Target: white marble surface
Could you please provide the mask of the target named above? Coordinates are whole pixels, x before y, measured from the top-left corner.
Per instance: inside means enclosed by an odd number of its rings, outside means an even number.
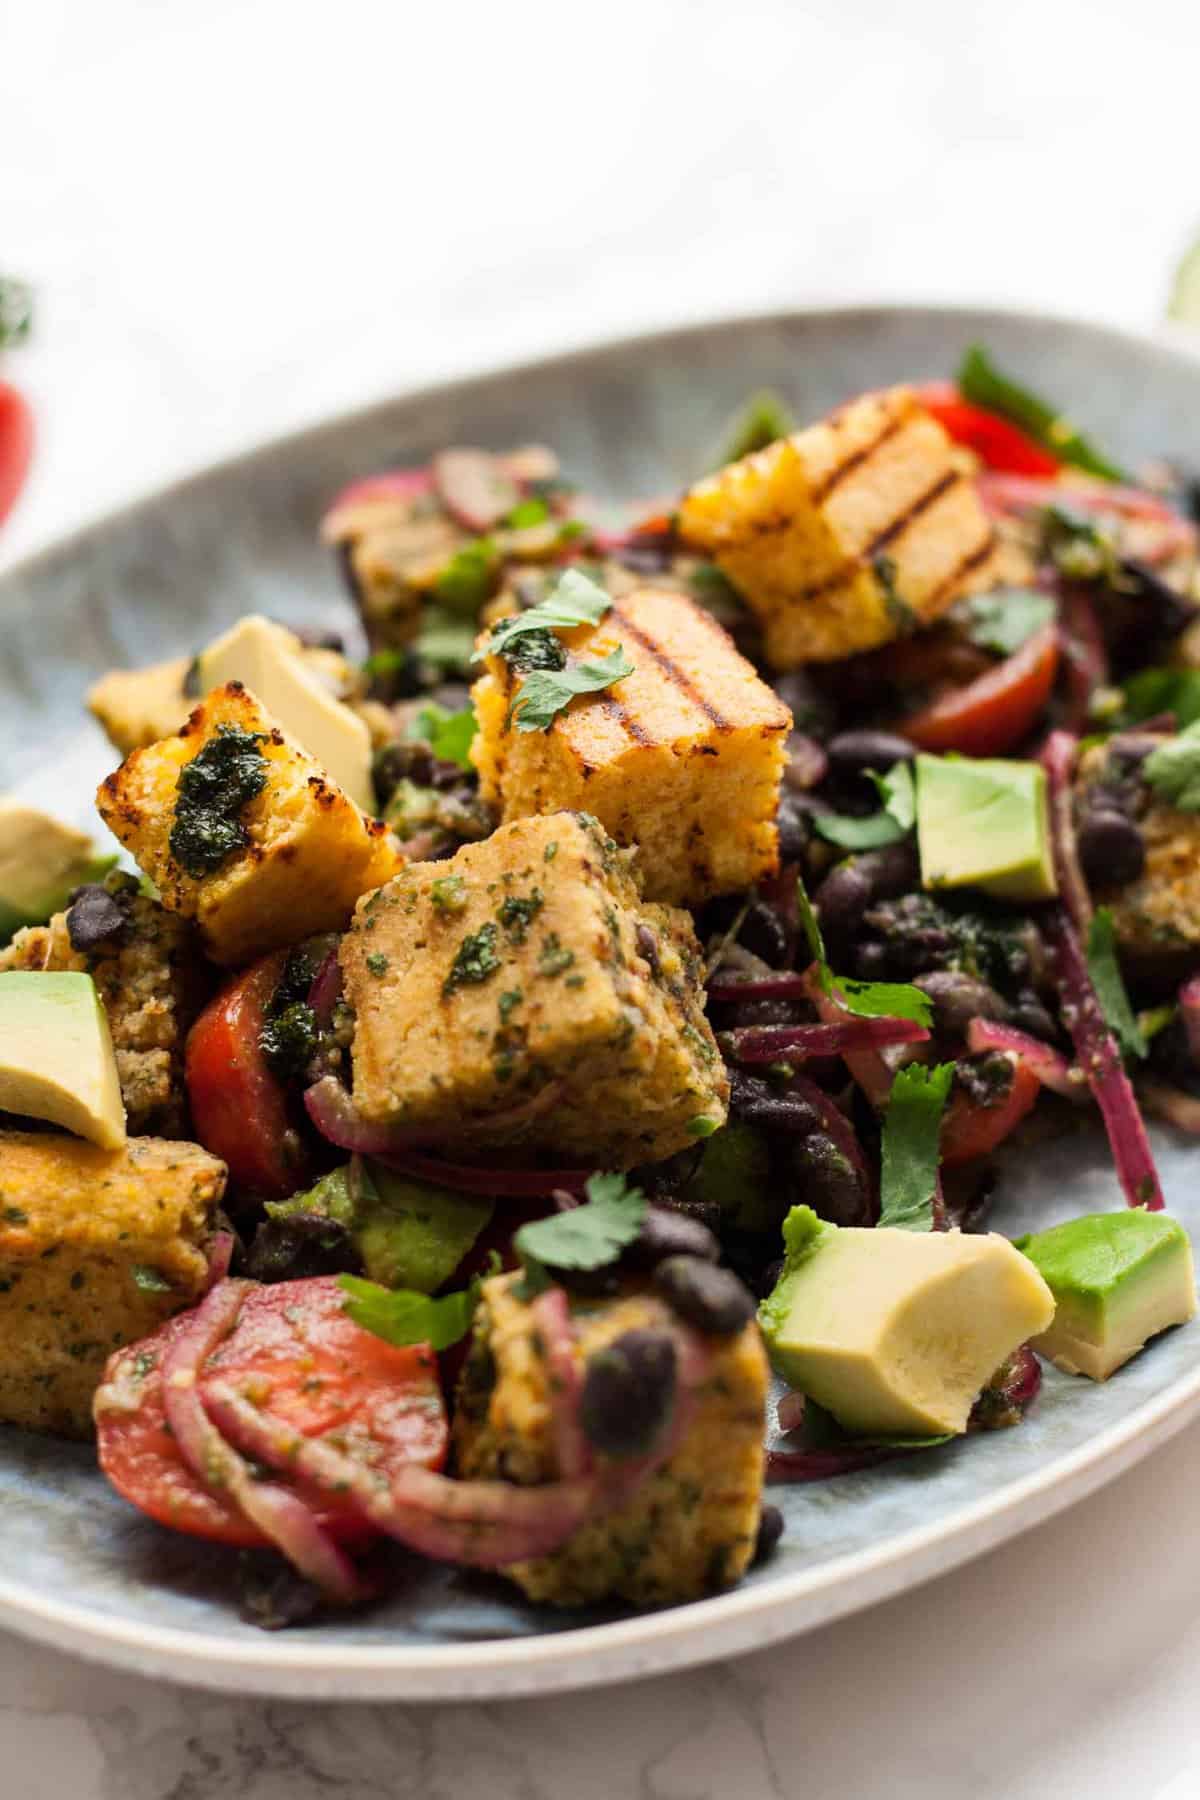
[[[942,298],[1034,304],[1145,327],[1160,318],[1171,263],[1200,221],[1195,162],[1195,9],[1166,0],[1011,0],[1003,7],[926,0],[902,9],[881,0],[612,1],[589,12],[525,0],[504,6],[263,0],[0,0],[0,264],[38,283],[40,333],[18,368],[39,409],[40,455],[31,489],[0,543],[0,564],[151,485],[260,437],[428,377],[657,323],[826,298]],[[1183,1800],[1200,1792],[1194,1697],[1200,1675],[1200,1556],[1194,1528],[1200,1430],[1192,1430],[1102,1495],[970,1568],[808,1640],[730,1665],[574,1698],[487,1706],[320,1708],[220,1700],[109,1674],[0,1636],[0,1793],[25,1800],[311,1800],[326,1794],[430,1800],[719,1800],[1107,1796]]]

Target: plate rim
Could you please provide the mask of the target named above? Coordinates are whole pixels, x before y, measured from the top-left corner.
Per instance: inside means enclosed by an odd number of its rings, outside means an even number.
[[[1053,1516],[1122,1474],[1200,1415],[1199,1367],[1117,1422],[1050,1464],[939,1519],[819,1564],[696,1602],[577,1629],[448,1645],[324,1645],[303,1638],[239,1641],[106,1615],[36,1591],[0,1572],[0,1626],[39,1642],[121,1670],[210,1690],[336,1700],[505,1698],[579,1690],[696,1665],[759,1648],[819,1627],[933,1579]],[[804,306],[720,315],[644,332],[605,337],[413,387],[261,440],[87,520],[0,569],[0,609],[5,589],[83,547],[87,539],[270,455],[284,455],[324,436],[348,432],[396,406],[448,400],[480,385],[570,367],[602,356],[643,355],[718,332],[754,331],[827,321],[830,325],[938,316],[949,330],[969,319],[999,318],[1062,329],[1104,347],[1148,353],[1164,364],[1195,367],[1198,344],[1030,306],[932,301]]]

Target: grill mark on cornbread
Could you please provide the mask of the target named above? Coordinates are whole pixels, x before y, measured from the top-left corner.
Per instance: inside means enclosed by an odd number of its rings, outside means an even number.
[[[802,589],[798,597],[805,600],[819,599],[841,587],[852,573],[866,567],[874,556],[895,542],[946,493],[965,479],[960,470],[949,470],[944,473],[895,519],[875,535],[858,555],[846,561],[831,575],[818,584]],[[957,572],[946,580],[957,579]]]
[[[614,720],[633,741],[644,747],[651,747],[658,741],[646,731],[637,717],[631,714],[621,702],[609,694],[601,696],[601,705],[606,714]]]
[[[692,680],[644,629],[632,621],[619,605],[614,605],[613,612],[625,632],[651,656],[668,680],[678,687],[695,706],[704,713],[719,731],[731,730],[729,723]]]
[[[885,423],[881,431],[866,445],[859,448],[830,470],[823,479],[810,490],[810,500],[816,505],[822,504],[845,478],[874,456],[876,452],[908,423],[907,417],[895,416]]]
[[[966,554],[938,586],[931,598],[930,604],[935,604],[952,588],[959,582],[975,572],[993,553],[997,544],[997,534],[993,528],[989,528],[982,542],[974,549]]]

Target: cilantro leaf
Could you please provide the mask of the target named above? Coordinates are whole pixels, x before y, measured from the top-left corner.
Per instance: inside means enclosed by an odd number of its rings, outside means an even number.
[[[478,730],[478,722],[472,705],[453,712],[431,701],[420,708],[410,735],[428,742],[435,757],[456,764],[464,770],[471,770],[470,748]]]
[[[1105,479],[1122,482],[1129,477],[1090,443],[1056,408],[1000,371],[981,344],[969,346],[958,371],[957,384],[964,399],[1010,420],[1063,462]]]
[[[930,1068],[915,1062],[896,1072],[884,1120],[882,1146],[880,1226],[925,1232],[933,1229],[933,1201],[939,1165],[939,1138],[942,1116],[955,1068],[951,1062]]]
[[[1094,913],[1088,934],[1087,951],[1088,971],[1105,1020],[1124,1053],[1141,1058],[1146,1056],[1148,1049],[1147,1039],[1129,1001],[1116,953],[1115,933],[1111,909],[1099,906]]]
[[[575,696],[601,691],[633,673],[634,668],[622,646],[617,646],[609,655],[595,662],[581,662],[559,671],[537,670],[526,676],[512,701],[509,716],[515,718],[516,730],[524,732],[546,730]]]
[[[883,777],[870,772],[884,802],[882,810],[865,818],[835,814],[814,815],[813,822],[816,832],[827,840],[851,851],[880,847],[898,841],[911,829],[915,820],[915,792],[911,769],[907,763],[899,763]]]
[[[435,585],[438,600],[453,613],[473,617],[495,589],[501,558],[491,538],[481,537],[471,541],[453,555],[438,574]]]
[[[552,593],[536,606],[499,622],[484,645],[476,651],[472,661],[479,662],[492,653],[503,656],[514,641],[531,632],[573,628],[583,624],[597,624],[612,606],[611,598],[597,583],[576,569],[568,569],[562,575]]]
[[[909,1019],[926,1027],[932,1022],[932,1006],[927,996],[911,984],[864,981],[835,976],[829,966],[820,925],[802,879],[797,876],[797,902],[800,921],[825,994],[839,1001],[847,1011],[862,1017],[893,1017]]]
[[[513,1236],[513,1246],[526,1270],[525,1294],[535,1293],[550,1284],[547,1269],[584,1271],[600,1268],[616,1260],[622,1250],[638,1237],[649,1205],[644,1192],[628,1185],[623,1173],[596,1173],[586,1182],[587,1204],[523,1225]]]
[[[445,671],[466,671],[471,660],[476,634],[474,624],[456,617],[444,607],[430,604],[424,608],[419,632],[412,648],[418,660]]]
[[[1053,599],[1048,595],[1033,590],[1013,588],[973,596],[965,604],[968,636],[973,643],[1003,657],[1011,656],[1032,636],[1052,621],[1056,611]]]
[[[550,516],[550,508],[546,499],[537,495],[520,501],[501,522],[507,529],[517,531],[526,530],[544,523]]]
[[[26,283],[12,278],[0,278],[0,347],[7,348],[25,340],[29,335],[33,314],[32,291]]]
[[[727,425],[712,464],[715,470],[764,448],[786,436],[796,428],[796,420],[791,410],[776,393],[768,389],[760,389],[750,395]]]
[[[1143,773],[1149,782],[1170,804],[1183,811],[1200,811],[1200,721],[1189,726],[1174,738],[1154,750],[1143,762]]]
[[[360,1277],[344,1274],[338,1280],[347,1297],[342,1306],[354,1323],[396,1347],[427,1342],[436,1353],[447,1349],[468,1333],[478,1301],[481,1281],[477,1276],[468,1287],[434,1298],[415,1290],[392,1290]]]
[[[1131,677],[1124,687],[1124,722],[1134,724],[1166,712],[1173,713],[1180,731],[1200,721],[1200,669],[1147,668]]]

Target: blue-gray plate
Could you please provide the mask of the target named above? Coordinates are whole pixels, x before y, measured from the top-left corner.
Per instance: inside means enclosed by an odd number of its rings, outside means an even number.
[[[948,373],[969,341],[986,340],[1004,364],[1058,399],[1125,462],[1160,454],[1200,468],[1200,362],[1150,341],[1037,315],[919,309],[863,309],[752,319],[638,339],[403,397],[250,453],[95,525],[0,578],[0,791],[15,787],[67,816],[94,823],[88,797],[113,758],[82,712],[81,693],[98,672],[181,653],[249,609],[304,622],[343,622],[347,610],[315,530],[324,503],[345,481],[387,465],[422,460],[446,442],[551,441],[576,479],[611,497],[668,492],[686,482],[747,390],[773,385],[807,418],[866,387]],[[583,1686],[707,1660],[803,1631],[945,1570],[1051,1514],[1118,1473],[1200,1412],[1200,1325],[1166,1334],[1104,1386],[1050,1372],[1026,1424],[817,1485],[772,1490],[788,1521],[780,1551],[733,1593],[649,1614],[560,1614],[529,1607],[499,1583],[412,1561],[393,1599],[369,1615],[269,1635],[238,1619],[229,1553],[168,1534],[138,1516],[105,1486],[89,1449],[0,1428],[0,1624],[109,1663],[218,1689],[350,1698],[510,1695]],[[1101,1136],[1085,1129],[1019,1157],[1002,1175],[995,1222],[1009,1232],[1121,1202]],[[1156,1136],[1169,1203],[1191,1229],[1200,1228],[1200,1160],[1184,1140]]]

